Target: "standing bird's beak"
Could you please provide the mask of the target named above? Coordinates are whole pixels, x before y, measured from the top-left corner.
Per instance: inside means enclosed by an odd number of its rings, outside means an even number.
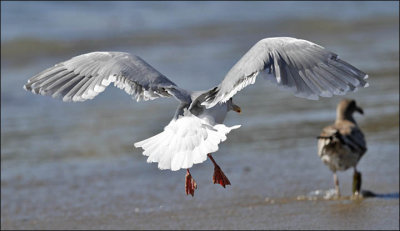
[[[232,106],[232,110],[238,113],[241,113],[241,108],[238,106],[234,104]]]
[[[364,114],[363,109],[359,107],[356,107],[355,111],[359,112],[360,114]]]

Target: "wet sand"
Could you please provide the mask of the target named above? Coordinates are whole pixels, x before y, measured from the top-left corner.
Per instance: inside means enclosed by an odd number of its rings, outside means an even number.
[[[171,173],[134,164],[135,160],[126,157],[103,161],[88,160],[76,162],[64,162],[57,164],[43,164],[31,172],[44,171],[53,174],[41,179],[33,174],[21,175],[9,182],[2,181],[2,197],[9,199],[2,202],[2,229],[9,229],[299,229],[395,229],[399,226],[399,198],[377,198],[352,199],[348,196],[350,192],[350,174],[339,174],[345,196],[340,199],[324,199],[325,190],[316,190],[309,192],[310,188],[318,189],[325,185],[328,190],[332,183],[330,177],[324,180],[329,174],[312,178],[308,175],[311,171],[301,171],[294,161],[282,161],[277,167],[290,166],[294,172],[300,170],[297,174],[292,175],[278,172],[271,173],[265,163],[274,161],[267,157],[260,158],[259,162],[247,161],[245,157],[236,159],[236,164],[224,157],[220,162],[224,167],[233,185],[225,189],[211,183],[212,165],[207,162],[203,167],[193,168],[192,173],[199,185],[194,197],[184,195],[184,172],[180,171]],[[375,172],[366,171],[360,166],[363,173],[365,187],[373,187],[375,192],[393,192],[397,187],[388,186],[389,179],[380,179],[375,183]],[[292,154],[282,154],[283,159]],[[393,174],[389,169],[383,174]]]

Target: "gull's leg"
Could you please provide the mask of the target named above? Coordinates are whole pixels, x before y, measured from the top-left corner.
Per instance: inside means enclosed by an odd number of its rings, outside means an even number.
[[[226,185],[230,185],[230,181],[229,180],[225,175],[219,166],[215,161],[211,155],[212,154],[208,154],[208,156],[213,163],[214,165],[213,183],[215,184],[218,183],[225,188]]]
[[[353,185],[352,189],[353,195],[358,195],[360,192],[362,181],[362,177],[361,173],[357,171],[356,167],[354,167],[353,181]]]
[[[335,171],[333,174],[335,186],[336,192],[336,196],[339,197],[340,197],[340,196],[339,181],[337,175]]]
[[[197,183],[195,181],[192,177],[189,171],[189,169],[187,169],[186,177],[185,182],[185,189],[186,195],[192,194],[190,195],[194,196],[194,191],[197,187]]]

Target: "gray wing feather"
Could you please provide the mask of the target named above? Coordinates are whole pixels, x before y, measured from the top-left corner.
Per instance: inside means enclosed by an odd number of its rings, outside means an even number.
[[[286,37],[278,37],[276,38],[268,38],[261,40],[257,43],[232,67],[218,87],[211,90],[202,105],[204,105],[208,108],[213,106],[217,103],[222,103],[228,100],[239,91],[245,87],[255,82],[256,77],[260,74],[266,79],[284,89],[291,90],[296,96],[316,100],[319,96],[326,97],[330,97],[334,95],[343,95],[349,91],[353,91],[360,87],[367,87],[368,83],[364,80],[369,77],[364,73],[353,66],[339,59],[336,54],[327,50],[320,46],[309,41]]]
[[[74,57],[45,70],[28,80],[28,83],[24,85],[25,89],[36,94],[49,95],[53,97],[62,97],[63,101],[83,101],[93,98],[101,92],[111,83],[133,96],[137,101],[144,100],[149,100],[161,97],[168,97],[173,96],[180,101],[185,102],[190,102],[190,95],[187,91],[180,88],[174,83],[140,58],[140,57],[121,52],[93,52]]]

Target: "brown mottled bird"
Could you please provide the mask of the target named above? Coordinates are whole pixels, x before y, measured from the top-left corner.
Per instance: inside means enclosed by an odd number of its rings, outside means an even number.
[[[356,105],[356,101],[351,99],[342,99],[337,106],[337,111],[336,120],[334,124],[324,128],[318,137],[318,154],[324,164],[328,165],[333,172],[336,192],[337,196],[340,196],[339,183],[336,171],[344,171],[351,167],[354,167],[353,184],[353,195],[357,195],[360,193],[361,183],[361,173],[357,171],[356,167],[358,162],[367,150],[366,143],[364,136],[353,117],[353,113],[356,111],[363,114],[363,109]]]

